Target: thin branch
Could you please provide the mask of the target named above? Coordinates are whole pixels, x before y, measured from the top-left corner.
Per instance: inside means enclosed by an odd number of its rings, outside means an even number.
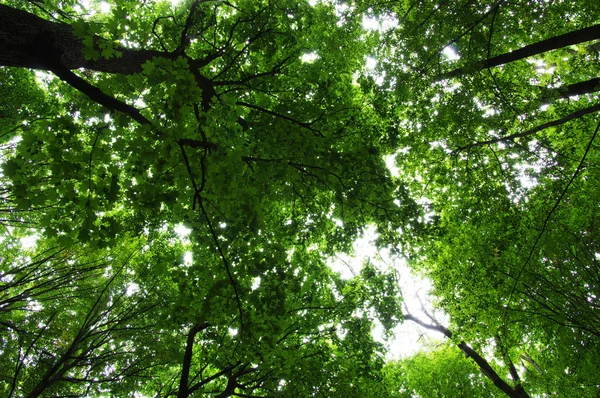
[[[158,25],[158,22],[163,19],[173,19],[175,18],[171,15],[172,16],[163,16],[156,18],[153,24],[152,33],[155,36],[164,52],[169,52],[165,45],[164,44],[160,36],[157,34],[156,29]]]
[[[505,142],[532,135],[547,128],[558,126],[574,119],[576,119],[588,114],[600,111],[600,103],[595,105],[575,111],[561,118],[543,124],[522,132],[513,134],[506,136],[484,141],[480,141],[460,147],[452,152],[456,154],[462,151],[473,148],[494,144],[500,142]]]
[[[275,65],[270,71],[266,72],[258,73],[246,76],[240,80],[234,81],[213,81],[213,86],[238,85],[243,85],[250,81],[261,77],[272,76],[279,74],[286,62],[287,62],[294,57],[294,55],[290,55]]]
[[[424,62],[420,72],[424,72],[426,68],[433,58],[439,54],[443,49],[459,41],[463,37],[474,30],[477,26],[492,14],[495,10],[497,8],[505,1],[503,0],[499,0],[494,6],[479,18],[471,23],[471,25],[467,27],[467,29],[463,32],[457,37],[456,37],[451,40],[441,48],[436,51]]]
[[[194,0],[192,4],[183,29],[181,35],[180,39],[180,43],[176,51],[178,53],[182,52],[189,44],[190,40],[189,31],[195,22],[196,13],[200,4],[204,0]]]
[[[203,214],[207,221],[211,235],[226,269],[227,274],[233,289],[237,305],[240,318],[240,330],[238,343],[236,346],[236,350],[239,343],[244,330],[243,313],[242,306],[237,287],[237,284],[232,274],[230,264],[223,251],[211,221],[209,217],[203,204],[202,198],[198,195],[197,201]]]
[[[296,119],[290,117],[270,110],[259,106],[240,101],[235,104],[242,106],[252,109],[283,119],[301,127],[308,130],[312,131],[315,135],[319,136],[323,136],[320,130],[313,128],[312,125],[315,122],[302,122]]]
[[[554,205],[544,220],[542,227],[531,249],[527,259],[519,271],[512,287],[505,309],[505,310],[503,323],[506,327],[510,304],[517,286],[525,269],[533,257],[534,252],[546,229],[548,223],[551,217],[562,201],[567,191],[583,167],[586,158],[597,135],[600,128],[600,120],[586,148],[583,156],[580,162],[572,176],[556,201]]]

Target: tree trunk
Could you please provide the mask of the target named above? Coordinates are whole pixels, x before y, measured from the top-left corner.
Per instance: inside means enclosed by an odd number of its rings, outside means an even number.
[[[82,68],[99,72],[128,75],[142,72],[144,63],[158,57],[173,59],[181,55],[188,60],[188,65],[202,91],[202,96],[199,100],[204,110],[208,110],[213,97],[217,96],[212,81],[200,73],[198,68],[207,64],[216,57],[213,53],[204,59],[194,60],[184,55],[157,51],[153,50],[116,48],[122,55],[108,59],[89,60],[85,58],[83,39],[76,36],[71,25],[46,20],[28,12],[0,4],[0,66],[18,67],[51,71],[62,80],[87,96],[95,102],[113,111],[125,113],[142,125],[153,124],[135,108],[104,93],[71,71]],[[93,39],[97,50],[102,47],[103,38],[94,35]],[[215,146],[206,142],[194,141],[194,146],[207,148]]]
[[[206,329],[209,325],[206,323],[201,323],[193,326],[190,330],[187,337],[186,347],[183,360],[182,371],[179,388],[177,398],[187,398],[189,395],[189,388],[188,383],[193,351],[193,346],[196,334]]]
[[[541,88],[542,94],[542,102],[550,102],[554,99],[562,98],[562,99],[580,95],[589,94],[600,90],[600,78],[594,78],[589,80],[580,82],[565,86],[556,88]]]
[[[123,54],[118,58],[91,60],[86,60],[84,56],[84,45],[81,38],[74,35],[71,25],[48,21],[30,13],[0,4],[0,66],[10,66],[37,69],[48,70],[48,57],[58,58],[63,66],[70,70],[83,68],[100,72],[123,74],[127,75],[141,72],[143,64],[154,57],[170,58],[172,54],[151,50],[134,50],[121,47],[117,49]],[[96,45],[105,40],[97,36],[95,40]]]
[[[520,384],[516,384],[514,388],[501,378],[485,359],[463,341],[456,345],[458,346],[465,355],[474,361],[485,376],[492,381],[494,385],[508,396],[512,398],[531,398],[524,390]],[[453,337],[453,333],[447,328],[438,324],[435,325],[426,323],[415,317],[410,314],[403,314],[404,319],[412,321],[428,329],[440,332],[450,339]]]
[[[483,60],[477,61],[438,76],[438,80],[446,79],[459,76],[459,75],[468,74],[523,59],[549,51],[584,42],[600,39],[600,25],[595,25],[590,27],[557,36],[529,45],[523,47],[514,51]]]

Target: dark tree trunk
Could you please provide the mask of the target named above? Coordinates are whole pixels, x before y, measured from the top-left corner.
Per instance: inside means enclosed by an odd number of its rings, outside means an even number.
[[[550,102],[554,99],[564,98],[568,98],[572,96],[576,96],[580,95],[589,94],[600,90],[600,78],[594,78],[589,80],[580,82],[565,86],[557,88],[541,88],[542,94],[542,102]]]
[[[181,55],[187,59],[189,67],[202,91],[202,97],[198,99],[204,110],[208,110],[213,97],[217,96],[212,81],[200,73],[198,68],[208,64],[217,55],[211,54],[204,59],[192,60],[183,53],[177,54],[153,50],[116,48],[122,55],[108,59],[89,60],[85,58],[83,40],[75,35],[71,25],[46,20],[28,12],[0,4],[0,66],[18,67],[51,71],[61,79],[90,98],[95,102],[111,110],[124,113],[143,125],[152,125],[151,121],[142,115],[138,109],[106,94],[71,71],[79,68],[107,73],[128,75],[142,72],[144,63],[156,57],[173,59]],[[192,140],[186,140],[198,147],[211,148],[214,144]],[[106,39],[96,36],[93,39],[97,49],[102,48],[101,43]]]
[[[208,327],[208,323],[203,323],[194,325],[190,330],[187,337],[186,347],[183,360],[182,372],[180,380],[179,389],[177,397],[180,398],[187,398],[189,395],[189,388],[188,383],[193,351],[193,346],[196,334],[202,331]]]
[[[70,70],[83,68],[100,72],[123,74],[134,74],[142,71],[142,65],[154,57],[162,57],[169,58],[172,54],[151,50],[135,50],[123,48],[117,49],[123,54],[118,58],[91,60],[86,60],[84,56],[84,45],[81,39],[74,35],[71,25],[48,21],[30,13],[0,4],[0,66],[9,66],[48,70],[48,57],[57,58],[64,67]],[[103,39],[96,36],[95,40],[98,45]]]
[[[523,59],[549,51],[584,42],[600,39],[600,25],[595,25],[590,27],[557,36],[529,45],[523,47],[514,51],[483,60],[478,61],[437,76],[439,80],[450,78],[479,71]]]

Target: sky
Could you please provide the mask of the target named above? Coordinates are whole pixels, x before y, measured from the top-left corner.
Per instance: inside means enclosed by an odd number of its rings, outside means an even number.
[[[355,274],[359,273],[363,263],[367,260],[376,267],[383,271],[391,269],[395,270],[403,296],[405,306],[409,313],[425,321],[429,320],[422,308],[432,315],[443,325],[447,325],[449,320],[447,315],[434,308],[430,294],[431,282],[427,279],[415,274],[409,267],[403,257],[392,255],[388,249],[379,249],[374,245],[377,237],[374,227],[370,227],[364,232],[363,236],[355,241],[354,246],[355,256],[350,256],[339,254],[329,262],[330,267],[344,278],[350,278]],[[387,342],[384,338],[383,328],[379,324],[373,331],[373,336],[388,347],[388,359],[400,359],[411,355],[425,348],[443,340],[444,336],[440,333],[425,329],[410,321],[406,321],[394,329],[394,337]]]

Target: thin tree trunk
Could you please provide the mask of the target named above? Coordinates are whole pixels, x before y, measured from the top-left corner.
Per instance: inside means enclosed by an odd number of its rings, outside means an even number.
[[[483,60],[478,61],[439,75],[438,80],[446,79],[472,73],[497,66],[520,60],[549,51],[584,42],[600,39],[600,24],[589,27],[557,36],[529,45],[525,46],[514,51]]]
[[[524,390],[520,384],[518,384],[513,388],[499,376],[486,360],[468,345],[463,340],[457,345],[465,355],[474,361],[485,376],[493,382],[495,386],[511,398],[531,398]],[[452,338],[453,334],[449,329],[441,325],[435,325],[426,323],[415,317],[410,314],[404,314],[404,319],[412,321],[428,329],[437,331],[443,334],[450,339]]]
[[[575,111],[559,119],[553,120],[530,129],[523,132],[516,133],[506,136],[484,141],[480,141],[457,148],[453,153],[457,153],[469,149],[489,145],[500,142],[506,142],[514,140],[518,138],[525,137],[532,135],[547,128],[558,126],[568,122],[569,121],[582,117],[588,114],[600,111],[600,104],[595,104],[595,105]]]

